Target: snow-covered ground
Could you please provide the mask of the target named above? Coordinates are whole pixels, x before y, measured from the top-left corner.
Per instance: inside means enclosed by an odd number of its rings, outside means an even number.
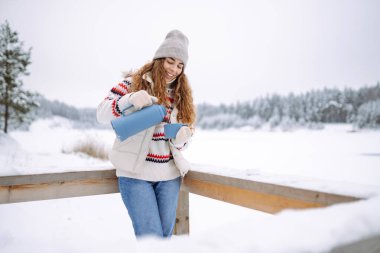
[[[321,209],[301,210],[287,210],[275,215],[271,215],[194,195],[190,195],[190,237],[175,237],[169,243],[150,240],[146,243],[136,243],[128,215],[118,194],[0,205],[0,252],[151,252],[325,252],[335,246],[380,234],[380,148],[380,131],[367,131],[353,132],[350,125],[329,125],[323,130],[310,130],[302,129],[291,132],[242,130],[208,131],[198,130],[189,149],[183,153],[194,165],[194,169],[276,183],[357,196],[368,199],[356,203],[342,204]],[[67,153],[79,142],[90,139],[102,148],[109,149],[113,140],[113,133],[109,130],[82,130],[72,129],[69,122],[59,118],[34,122],[29,132],[14,131],[8,136],[0,134],[0,176],[112,168],[110,163],[78,154]]]
[[[0,172],[0,176],[11,175],[36,174],[83,170],[91,170],[111,167],[110,163],[79,154],[75,154],[69,153],[77,143],[90,139],[97,144],[101,149],[104,144],[102,139],[112,139],[113,134],[111,131],[85,130],[71,129],[71,122],[63,118],[55,117],[53,119],[39,120],[32,124],[29,131],[15,131],[10,133],[10,137],[2,134],[0,140],[0,164],[1,168]]]

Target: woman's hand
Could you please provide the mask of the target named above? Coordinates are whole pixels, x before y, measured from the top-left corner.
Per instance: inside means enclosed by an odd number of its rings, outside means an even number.
[[[132,94],[129,98],[129,103],[133,105],[137,111],[138,110],[142,109],[144,107],[149,106],[153,104],[153,102],[157,102],[158,100],[156,97],[152,96],[150,96],[145,90],[141,90]]]
[[[171,140],[174,145],[178,145],[183,144],[189,140],[191,138],[192,134],[192,130],[187,126],[182,126],[177,133],[175,138]]]

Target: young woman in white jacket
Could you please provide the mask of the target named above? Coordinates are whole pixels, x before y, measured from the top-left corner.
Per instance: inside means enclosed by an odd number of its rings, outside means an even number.
[[[195,120],[195,112],[190,85],[184,71],[188,58],[188,39],[183,33],[177,30],[173,30],[168,33],[165,39],[156,52],[152,61],[146,64],[135,72],[127,74],[124,80],[110,90],[108,96],[98,105],[97,116],[99,122],[107,123],[125,113],[132,113],[154,103],[163,104],[166,108],[166,116],[161,123],[136,134],[121,142],[116,138],[112,150],[108,156],[115,167],[119,182],[119,189],[124,203],[131,219],[136,237],[148,236],[171,237],[174,228],[178,198],[181,181],[189,169],[189,165],[180,152],[187,147],[193,133],[193,128]],[[164,125],[169,123],[183,123],[188,125],[181,127],[175,138],[167,139],[164,134]]]

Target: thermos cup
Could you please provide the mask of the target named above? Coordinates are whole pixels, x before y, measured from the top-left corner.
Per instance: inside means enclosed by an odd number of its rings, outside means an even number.
[[[165,138],[175,138],[177,133],[182,126],[187,126],[187,124],[175,123],[171,124],[165,124],[164,126],[164,130]]]
[[[154,104],[147,107],[142,108],[142,109],[126,115],[123,115],[111,121],[111,124],[119,141],[123,141],[127,139],[127,138],[162,122],[166,114],[166,108],[161,105]]]

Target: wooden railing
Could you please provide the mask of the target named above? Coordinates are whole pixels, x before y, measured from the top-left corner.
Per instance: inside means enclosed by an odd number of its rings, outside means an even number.
[[[201,172],[191,171],[185,178],[181,193],[179,205],[177,212],[176,234],[189,233],[189,212],[188,203],[189,193],[192,193],[237,205],[269,213],[275,213],[288,208],[305,208],[322,207],[338,203],[354,201],[358,200],[358,198],[340,195],[285,186],[225,176]]]
[[[274,184],[207,173],[194,171],[190,171],[185,178],[181,188],[179,201],[177,211],[177,217],[175,230],[175,234],[188,234],[190,218],[189,215],[189,193],[192,193],[234,204],[258,210],[269,213],[275,213],[288,208],[306,208],[323,207],[339,203],[355,201],[360,199],[355,197],[333,194],[325,192],[309,190]],[[88,171],[45,174],[0,177],[0,204],[52,199],[114,193],[119,192],[115,170],[105,170],[103,171]],[[357,247],[365,248],[371,243],[377,243],[378,249],[380,249],[379,241],[380,237],[378,236],[368,241],[361,241],[353,245],[342,246],[341,249]]]

